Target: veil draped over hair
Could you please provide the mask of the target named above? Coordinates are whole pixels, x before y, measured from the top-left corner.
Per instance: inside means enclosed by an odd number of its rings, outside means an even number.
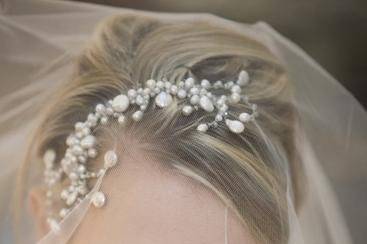
[[[40,119],[38,114],[43,105],[51,99],[49,95],[61,86],[72,69],[72,59],[76,57],[90,38],[95,27],[101,20],[113,14],[127,14],[137,12],[167,21],[183,20],[192,21],[200,19],[232,30],[255,39],[265,45],[281,62],[287,72],[293,92],[292,102],[300,117],[300,130],[296,139],[307,185],[301,210],[297,214],[292,199],[291,178],[285,165],[283,169],[288,177],[287,183],[289,188],[287,205],[290,229],[288,244],[308,243],[317,244],[339,243],[344,244],[352,243],[347,226],[353,226],[361,220],[350,218],[345,222],[343,216],[350,216],[351,209],[339,206],[338,198],[348,206],[349,201],[363,202],[363,192],[356,187],[343,175],[351,177],[366,177],[367,118],[365,110],[345,88],[298,47],[278,33],[266,23],[241,24],[207,14],[176,14],[154,13],[79,3],[62,2],[9,0],[2,3],[0,22],[0,167],[0,243],[14,243],[17,235],[25,243],[36,242],[32,221],[28,213],[26,195],[33,186],[40,183],[40,165],[35,157],[29,167],[21,169],[25,150],[30,143],[29,138]],[[38,243],[66,243],[82,220],[89,207],[89,199],[85,198],[62,222],[58,234],[50,232]],[[14,192],[18,183],[17,177],[19,169],[25,171],[27,176],[27,183],[24,190],[23,208],[14,210],[20,217],[20,223],[14,224],[13,220]],[[343,195],[334,194],[340,187],[355,194],[353,199],[343,199]],[[329,174],[329,180],[324,173],[325,168],[329,172],[340,172]],[[97,190],[102,182],[101,178],[92,191]]]

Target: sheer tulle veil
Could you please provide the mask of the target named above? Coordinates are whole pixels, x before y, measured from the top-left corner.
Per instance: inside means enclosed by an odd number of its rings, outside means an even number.
[[[65,82],[65,77],[72,72],[72,59],[76,57],[92,35],[96,25],[105,18],[114,14],[121,15],[138,12],[144,15],[157,17],[163,21],[194,21],[200,19],[253,38],[267,47],[280,61],[284,67],[291,82],[292,94],[291,102],[296,109],[300,121],[296,139],[305,179],[304,201],[301,210],[297,212],[293,203],[292,180],[286,163],[278,162],[287,177],[288,195],[289,244],[311,243],[315,244],[338,243],[342,244],[353,243],[343,216],[350,210],[340,208],[334,190],[340,184],[348,185],[348,182],[329,181],[324,173],[324,166],[342,170],[365,170],[365,150],[367,143],[367,116],[364,109],[344,87],[298,47],[285,38],[266,23],[242,24],[207,14],[175,14],[142,12],[133,10],[78,3],[39,1],[4,1],[0,18],[0,88],[0,226],[0,243],[14,243],[17,235],[25,243],[36,242],[32,221],[28,213],[26,195],[32,187],[42,181],[42,171],[36,157],[29,167],[21,169],[25,150],[31,142],[29,138],[42,117],[39,112],[52,93]],[[38,243],[66,243],[82,220],[90,205],[90,200],[87,196],[60,224],[61,232],[48,234]],[[20,169],[27,173],[27,181],[22,192],[23,208],[15,210],[20,220],[14,227],[14,192],[18,183],[17,177]],[[267,147],[274,152],[274,158],[282,159],[269,141]],[[103,181],[102,176],[91,192],[98,190]],[[354,198],[363,202],[363,191]]]

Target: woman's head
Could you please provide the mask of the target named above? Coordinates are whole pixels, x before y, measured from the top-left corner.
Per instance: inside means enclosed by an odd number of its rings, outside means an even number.
[[[182,116],[182,103],[176,100],[164,109],[158,109],[153,106],[148,107],[142,120],[138,122],[127,120],[122,126],[116,121],[111,121],[94,131],[98,141],[98,151],[103,152],[115,148],[120,162],[115,171],[108,175],[103,187],[110,192],[111,206],[118,193],[120,199],[131,207],[150,206],[152,212],[160,213],[154,206],[155,195],[164,206],[177,206],[177,211],[183,210],[181,216],[192,214],[192,220],[205,210],[195,208],[208,201],[208,209],[213,212],[200,219],[216,223],[207,216],[215,218],[222,207],[228,206],[230,217],[236,224],[233,230],[242,225],[243,233],[238,235],[237,241],[245,237],[261,243],[285,243],[288,237],[287,194],[287,177],[285,168],[290,167],[291,178],[297,173],[295,148],[292,147],[295,122],[295,115],[290,105],[284,102],[284,97],[288,96],[288,85],[284,71],[272,54],[262,45],[256,41],[238,33],[200,21],[191,22],[179,21],[170,23],[153,18],[136,15],[115,16],[101,23],[93,38],[76,62],[74,76],[54,95],[52,103],[43,112],[44,119],[36,133],[34,147],[41,156],[47,148],[53,148],[59,157],[65,153],[64,139],[73,131],[75,122],[85,119],[98,103],[105,102],[117,95],[142,84],[148,79],[165,80],[174,83],[186,78],[229,81],[235,79],[243,68],[249,72],[251,80],[245,91],[251,101],[258,105],[259,115],[255,122],[247,124],[245,131],[239,134],[231,133],[225,125],[219,125],[216,129],[201,133],[196,130],[198,122],[214,115],[198,111],[187,117]],[[176,178],[178,187],[173,187],[172,202],[167,194],[160,198],[162,192],[170,192],[166,184],[175,186]],[[101,157],[88,162],[92,167],[101,168]],[[133,196],[138,193],[145,197],[150,191],[152,204],[143,205],[150,198]],[[239,103],[232,108],[237,111],[248,105]],[[192,203],[192,211],[182,208],[182,203],[187,201],[186,207]],[[150,219],[154,225],[159,225],[155,215]],[[84,220],[93,222],[92,215]],[[192,228],[192,223],[186,222],[187,228]],[[205,201],[195,200],[200,195]],[[158,184],[160,177],[165,184]],[[275,157],[274,149],[281,159]],[[179,216],[169,215],[178,220]],[[118,219],[127,218],[119,215]],[[215,231],[208,228],[208,233]],[[194,186],[195,190],[188,192]],[[138,201],[134,204],[131,199]]]

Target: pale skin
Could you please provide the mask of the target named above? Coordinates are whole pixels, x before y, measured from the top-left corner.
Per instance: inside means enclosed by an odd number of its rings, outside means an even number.
[[[225,244],[225,204],[210,190],[191,179],[173,170],[169,170],[160,163],[135,153],[134,156],[125,156],[119,160],[119,165],[104,178],[102,190],[107,195],[107,203],[102,209],[90,208],[81,224],[68,243],[89,244],[97,243],[146,244]],[[248,230],[240,222],[232,211],[228,209],[227,224],[227,236],[228,244],[251,244],[255,243]],[[45,214],[42,208],[43,201],[42,190],[36,190],[31,193],[31,207],[37,228],[41,236],[48,232],[48,228],[44,221]]]

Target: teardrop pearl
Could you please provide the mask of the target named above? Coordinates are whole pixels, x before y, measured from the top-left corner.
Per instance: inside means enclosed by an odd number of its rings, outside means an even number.
[[[231,131],[234,133],[240,133],[244,131],[244,124],[241,122],[237,120],[234,120],[226,119],[226,124],[230,130]]]
[[[113,99],[112,104],[113,109],[117,112],[123,112],[128,108],[129,104],[129,98],[125,95],[122,94],[117,96]]]
[[[168,106],[172,101],[173,100],[171,95],[169,93],[163,92],[161,92],[156,96],[155,101],[156,105],[162,108]]]
[[[201,108],[208,112],[212,112],[214,110],[214,106],[211,100],[206,96],[202,96],[200,99],[200,104]]]

